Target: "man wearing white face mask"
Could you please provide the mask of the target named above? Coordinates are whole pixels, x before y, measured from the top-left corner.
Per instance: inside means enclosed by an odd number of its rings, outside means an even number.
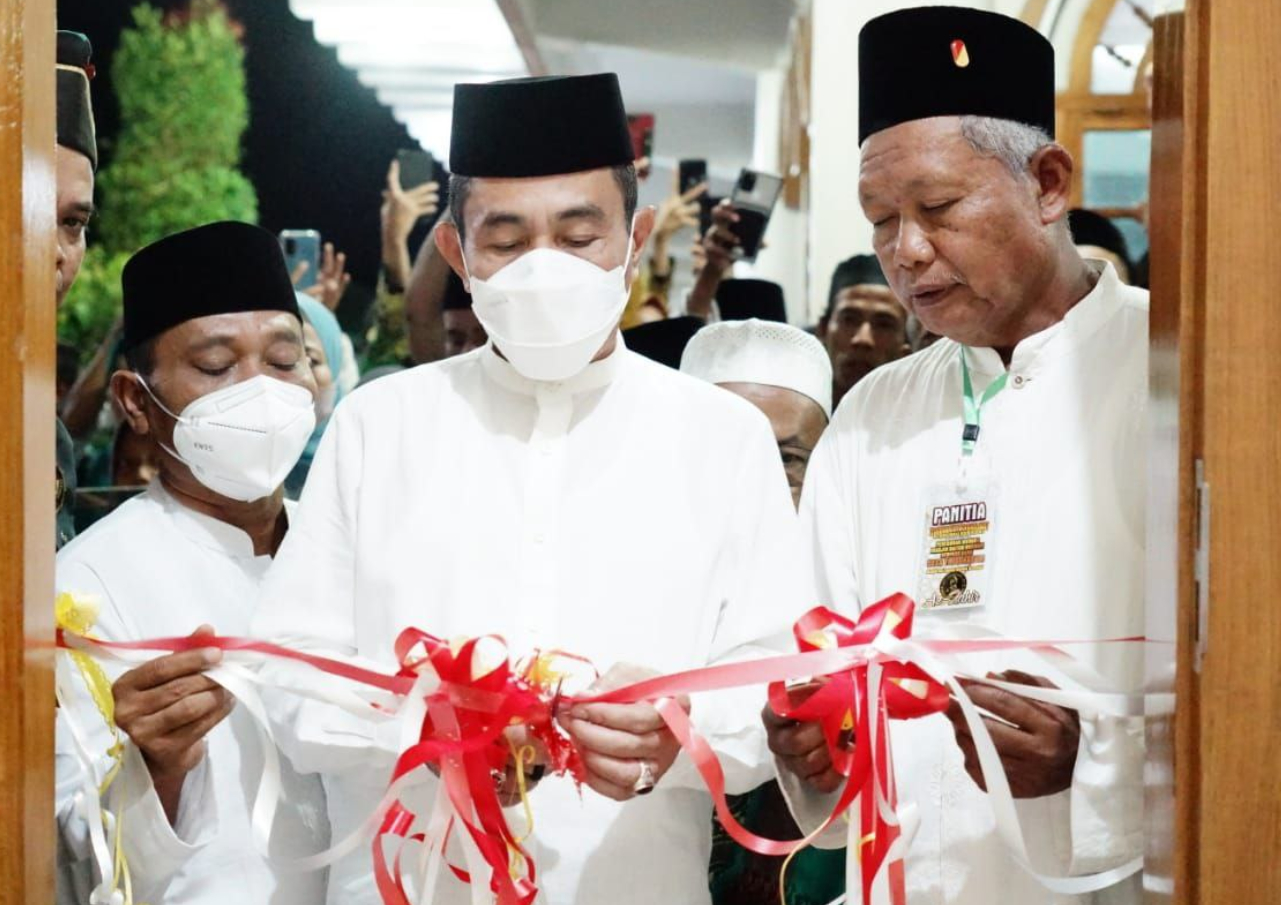
[[[457,86],[451,151],[453,223],[436,231],[441,252],[472,291],[475,312],[492,341],[482,349],[383,379],[356,392],[337,411],[314,462],[296,524],[263,588],[254,634],[310,649],[338,652],[390,665],[396,633],[411,624],[446,638],[499,632],[517,657],[537,648],[567,650],[591,659],[604,673],[605,684],[747,656],[803,607],[796,522],[768,422],[747,402],[627,351],[617,329],[654,211],[636,211],[636,178],[622,100],[613,74]],[[562,715],[562,725],[584,758],[588,789],[561,778],[544,779],[531,794],[537,824],[527,843],[538,867],[540,903],[706,903],[711,801],[653,707],[588,705]],[[397,743],[370,723],[327,705],[283,696],[271,704],[277,739],[299,769],[324,773],[336,838],[364,822],[385,790]],[[744,791],[769,777],[758,721],[760,688],[694,700],[694,720],[724,760],[733,789]],[[330,903],[376,903],[369,853],[364,850],[331,870]],[[438,905],[471,900],[468,889],[447,872],[429,899]],[[652,551],[652,568],[638,568],[634,550]],[[418,790],[429,802],[436,783]]]
[[[159,477],[144,494],[124,504],[59,552],[56,577],[57,591],[97,599],[96,636],[123,641],[218,631],[231,635],[246,634],[258,585],[289,527],[280,486],[312,432],[315,385],[304,351],[298,307],[275,236],[247,223],[217,223],[168,237],[138,252],[124,268],[124,347],[131,369],[112,375],[112,393],[134,432],[152,438],[160,450]],[[255,848],[249,814],[264,758],[251,717],[234,710],[234,698],[202,673],[220,660],[217,650],[197,650],[161,657],[113,678],[114,718],[125,739],[122,771],[112,784],[104,805],[120,823],[136,901],[221,904],[236,899],[280,905],[313,905],[324,897],[324,876],[279,873]],[[328,840],[320,783],[285,770],[286,800],[268,846],[275,857],[299,856],[317,850]],[[113,737],[76,670],[60,657],[59,692],[65,714],[90,757],[95,784],[111,771]],[[89,816],[60,800],[59,822],[81,858],[94,859],[86,843]],[[109,877],[93,901],[108,902]]]

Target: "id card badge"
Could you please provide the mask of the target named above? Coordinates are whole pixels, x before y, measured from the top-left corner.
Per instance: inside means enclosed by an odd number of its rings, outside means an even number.
[[[916,598],[921,609],[947,612],[979,608],[987,604],[992,590],[993,540],[999,520],[996,486],[989,471],[981,464],[985,456],[964,457],[957,465],[956,479],[927,487],[923,517],[918,593]]]

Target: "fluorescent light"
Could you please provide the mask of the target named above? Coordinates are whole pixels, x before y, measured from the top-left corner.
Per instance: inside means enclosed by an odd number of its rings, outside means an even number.
[[[453,90],[452,86],[432,87],[420,87],[411,88],[378,88],[375,93],[380,103],[396,109],[417,110],[448,109],[452,107]]]
[[[360,82],[370,88],[418,142],[443,160],[448,152],[453,88],[457,82],[480,82],[527,75],[527,65],[495,0],[347,0],[289,0],[294,15],[312,22],[317,41],[335,47],[340,64],[355,71]]]
[[[459,45],[438,46],[429,44],[407,45],[354,42],[336,44],[339,61],[346,67],[363,71],[384,68],[407,68],[438,67],[445,70],[471,68],[504,72],[515,71],[526,72],[524,58],[514,44],[509,48],[487,48],[480,50],[474,47]]]

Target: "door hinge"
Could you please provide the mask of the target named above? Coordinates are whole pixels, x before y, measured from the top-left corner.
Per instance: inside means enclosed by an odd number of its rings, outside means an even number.
[[[1194,555],[1194,581],[1196,596],[1196,639],[1194,651],[1194,669],[1200,673],[1208,645],[1210,590],[1210,488],[1205,479],[1204,461],[1198,458],[1195,462],[1196,505],[1196,545]]]

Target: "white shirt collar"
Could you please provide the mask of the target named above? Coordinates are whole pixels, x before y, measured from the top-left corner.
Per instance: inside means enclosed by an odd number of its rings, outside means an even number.
[[[269,555],[255,556],[252,538],[240,528],[197,511],[185,505],[168,492],[159,478],[151,483],[146,493],[158,503],[183,535],[198,545],[220,551],[234,558],[242,560],[271,559]],[[285,501],[286,515],[288,519],[292,506],[291,501]]]
[[[1009,369],[1010,373],[1021,373],[1031,377],[1058,354],[1084,344],[1113,315],[1121,302],[1118,290],[1121,285],[1119,277],[1111,263],[1092,259],[1086,259],[1100,273],[1092,290],[1070,309],[1060,321],[1018,343],[1013,352]],[[971,348],[968,362],[975,372],[988,377],[995,377],[1006,370],[995,348]]]
[[[591,363],[580,373],[564,381],[556,382],[533,380],[522,375],[507,361],[498,354],[491,340],[481,352],[482,367],[487,377],[508,390],[523,395],[541,398],[578,395],[602,388],[613,382],[618,375],[622,363],[628,354],[621,332],[617,332],[615,349],[605,358]]]

